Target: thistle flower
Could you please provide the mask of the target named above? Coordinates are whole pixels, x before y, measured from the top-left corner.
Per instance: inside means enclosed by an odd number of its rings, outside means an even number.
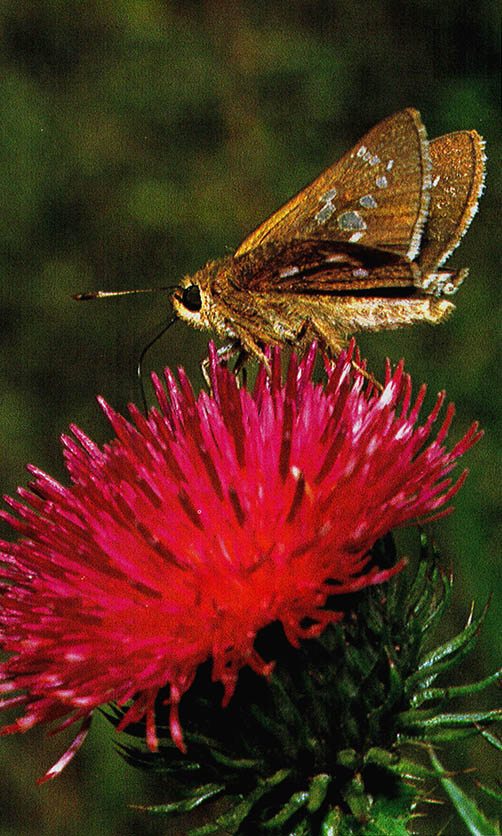
[[[99,399],[116,437],[101,449],[76,426],[62,441],[71,484],[66,488],[33,466],[30,490],[18,489],[21,500],[5,499],[14,513],[1,514],[22,537],[16,544],[0,543],[6,584],[0,615],[0,643],[12,655],[0,665],[0,693],[8,695],[0,707],[23,707],[24,714],[1,730],[1,734],[24,731],[41,722],[59,720],[61,729],[80,719],[84,727],[69,751],[45,777],[57,774],[82,741],[92,710],[111,701],[126,708],[118,730],[145,717],[147,744],[156,749],[155,700],[160,690],[168,687],[171,736],[181,751],[185,747],[177,709],[201,665],[210,660],[213,679],[222,683],[227,705],[243,666],[267,676],[273,667],[256,652],[256,633],[273,622],[280,622],[291,645],[320,634],[328,623],[341,619],[327,599],[385,581],[403,565],[381,568],[370,563],[369,552],[376,540],[398,525],[445,514],[466,473],[453,482],[450,476],[458,458],[480,438],[476,423],[448,453],[444,443],[454,413],[451,404],[434,439],[429,438],[445,397],[441,393],[424,424],[418,423],[425,385],[412,404],[410,379],[400,364],[392,375],[388,366],[381,394],[352,364],[353,344],[328,371],[325,385],[313,383],[315,345],[299,364],[293,355],[284,381],[278,348],[270,356],[271,375],[261,368],[253,392],[238,387],[234,376],[217,361],[214,346],[210,347],[212,393],[195,396],[182,370],[177,384],[167,368],[164,387],[153,377],[158,404],[145,419],[133,405],[129,422]]]

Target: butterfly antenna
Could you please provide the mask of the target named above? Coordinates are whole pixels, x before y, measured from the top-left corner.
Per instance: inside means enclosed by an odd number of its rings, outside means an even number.
[[[145,416],[147,416],[148,412],[145,390],[143,382],[143,362],[146,355],[150,349],[166,332],[178,319],[177,315],[173,315],[155,336],[143,348],[139,356],[137,364],[137,374],[140,388],[143,407]]]
[[[142,288],[112,291],[99,290],[95,291],[77,293],[72,295],[72,298],[77,301],[88,301],[126,295],[131,295],[145,293],[150,293],[160,291],[171,291],[176,289],[177,285],[170,286],[166,286],[149,288]]]

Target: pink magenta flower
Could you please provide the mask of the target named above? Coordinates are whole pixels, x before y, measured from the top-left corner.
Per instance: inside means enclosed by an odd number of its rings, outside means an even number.
[[[480,437],[475,424],[449,453],[443,444],[454,412],[451,404],[434,440],[429,437],[445,396],[441,393],[424,425],[417,424],[425,385],[412,405],[410,379],[400,363],[380,393],[351,362],[353,345],[328,372],[325,385],[312,382],[316,346],[299,364],[293,355],[283,382],[278,348],[270,356],[271,376],[261,368],[253,392],[238,387],[235,377],[219,364],[210,345],[212,393],[195,396],[182,370],[177,384],[168,368],[165,372],[166,389],[154,378],[158,406],[145,418],[131,405],[131,423],[99,400],[117,436],[100,450],[78,427],[62,439],[71,485],[67,488],[32,466],[30,490],[18,489],[22,501],[6,498],[15,515],[1,514],[22,537],[16,544],[1,543],[5,587],[0,618],[0,645],[12,655],[0,667],[0,693],[7,695],[1,707],[23,706],[24,713],[1,733],[24,731],[38,723],[60,719],[60,729],[81,718],[85,727],[94,708],[114,700],[119,706],[132,701],[118,729],[146,716],[148,745],[156,747],[154,703],[160,689],[169,686],[172,739],[184,749],[177,707],[201,664],[212,659],[213,678],[224,685],[224,704],[232,697],[240,669],[246,665],[262,675],[272,670],[253,648],[258,630],[279,620],[290,643],[320,634],[326,624],[342,617],[325,606],[329,595],[351,592],[387,579],[401,566],[382,571],[366,568],[374,541],[398,525],[443,513],[466,473],[453,484],[449,476],[458,458]],[[85,734],[83,730],[69,751],[45,777],[51,777],[63,767]]]

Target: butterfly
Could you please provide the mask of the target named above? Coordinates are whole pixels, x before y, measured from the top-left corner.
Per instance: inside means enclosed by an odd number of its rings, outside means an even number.
[[[460,241],[475,214],[484,183],[484,142],[475,130],[454,132],[429,141],[418,110],[409,108],[392,115],[372,128],[342,159],[331,166],[244,239],[233,255],[210,262],[192,276],[185,276],[171,298],[176,316],[197,328],[207,328],[230,340],[235,348],[266,363],[264,346],[276,344],[298,345],[317,338],[330,355],[337,355],[355,331],[394,329],[420,322],[435,324],[444,320],[455,309],[450,299],[467,275],[467,269],[439,269]]]

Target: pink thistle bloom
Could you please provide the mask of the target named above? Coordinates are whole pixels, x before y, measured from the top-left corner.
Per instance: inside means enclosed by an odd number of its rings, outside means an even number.
[[[354,344],[327,373],[325,386],[312,381],[316,347],[299,364],[293,355],[283,383],[279,349],[270,354],[271,377],[261,368],[253,392],[238,387],[234,376],[217,362],[214,346],[210,345],[212,390],[196,397],[181,369],[178,386],[167,368],[164,388],[155,376],[157,404],[146,419],[131,405],[129,422],[99,400],[117,436],[100,450],[78,427],[62,439],[71,485],[67,488],[32,466],[30,490],[18,489],[22,501],[6,498],[15,515],[1,514],[22,537],[16,544],[0,543],[5,587],[0,615],[0,645],[12,655],[0,667],[0,693],[7,695],[0,707],[23,706],[24,714],[0,733],[23,731],[39,723],[60,719],[60,729],[80,719],[84,727],[70,749],[45,778],[58,773],[81,743],[93,709],[106,703],[131,704],[118,729],[146,717],[148,746],[156,748],[154,703],[160,689],[169,686],[172,739],[184,750],[177,708],[201,664],[211,658],[214,680],[224,684],[224,705],[230,700],[243,665],[265,676],[272,670],[253,647],[259,629],[279,620],[290,643],[320,634],[326,625],[342,616],[325,605],[330,595],[354,591],[387,579],[403,565],[384,571],[366,568],[373,543],[396,526],[448,512],[448,503],[466,477],[464,472],[454,484],[449,475],[460,456],[480,438],[476,423],[448,453],[444,441],[454,412],[451,404],[435,438],[429,438],[445,396],[441,393],[424,425],[417,424],[426,386],[412,404],[410,379],[400,364],[392,375],[388,366],[381,394],[350,364]]]

